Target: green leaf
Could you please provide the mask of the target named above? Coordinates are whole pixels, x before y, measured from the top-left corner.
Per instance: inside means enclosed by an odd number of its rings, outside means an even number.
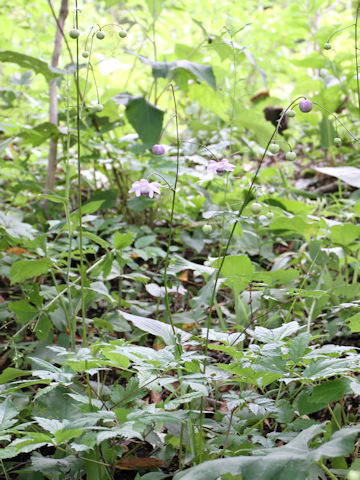
[[[312,393],[311,398],[315,403],[323,403],[328,404],[328,403],[337,401],[341,398],[346,394],[350,392],[349,384],[349,380],[345,378],[339,378],[334,380],[325,382],[318,385],[314,388]]]
[[[83,429],[79,428],[72,429],[70,428],[71,429],[66,429],[58,430],[55,434],[55,439],[57,444],[59,445],[64,442],[66,441],[66,442],[70,439],[79,437],[83,432]]]
[[[35,307],[29,303],[25,300],[18,300],[20,301],[10,302],[9,305],[9,310],[15,313],[17,318],[17,321],[22,324],[26,324],[32,320],[37,316],[39,312],[38,308]]]
[[[290,355],[290,359],[295,363],[301,358],[309,344],[311,337],[311,335],[305,332],[303,332],[295,337],[291,342],[289,351]]]
[[[3,62],[14,63],[24,68],[33,70],[37,74],[39,73],[43,75],[48,82],[52,79],[64,74],[65,72],[61,70],[49,66],[46,62],[35,57],[14,51],[0,51],[0,61]]]
[[[125,234],[121,234],[117,231],[114,235],[113,242],[114,246],[117,250],[121,250],[131,245],[133,241],[134,235],[133,233],[129,232]]]
[[[163,122],[164,112],[152,104],[142,97],[135,97],[128,102],[126,109],[126,116],[128,120],[138,134],[140,138],[145,145],[150,147],[158,142],[161,134]]]
[[[155,79],[160,78],[167,78],[170,80],[178,78],[179,73],[181,75],[183,71],[187,72],[189,78],[195,78],[207,82],[216,91],[216,80],[211,66],[199,64],[186,60],[179,60],[167,62],[163,62],[153,61],[145,57],[129,51],[128,53],[130,53],[138,57],[143,63],[151,66],[153,75]]]
[[[26,376],[31,375],[31,371],[21,370],[16,368],[8,367],[0,374],[0,384],[4,384],[22,376]]]
[[[11,266],[10,271],[10,278],[12,284],[16,283],[20,283],[30,278],[36,277],[43,274],[47,273],[52,264],[51,260],[47,258],[45,258],[38,260],[22,260],[18,261]]]
[[[330,236],[333,242],[339,245],[347,246],[354,242],[360,235],[360,226],[356,225],[352,223],[347,223],[343,225],[336,225],[330,228]]]
[[[56,140],[61,134],[60,130],[53,123],[45,122],[37,126],[19,133],[18,136],[23,138],[23,143],[31,145],[34,147],[39,146],[50,138]]]
[[[322,119],[320,123],[320,132],[321,148],[325,148],[327,149],[332,145],[333,141],[333,139],[336,135],[336,134],[332,121],[330,121],[323,113]]]
[[[43,341],[47,338],[52,328],[52,324],[48,316],[44,314],[41,314],[41,315],[38,321],[37,321],[35,330],[38,340]]]
[[[221,271],[222,276],[226,278],[225,284],[229,285],[234,291],[238,293],[246,288],[252,280],[255,269],[250,260],[246,255],[232,255],[226,257],[223,264]],[[222,260],[220,258],[211,264],[215,267],[219,268]]]
[[[347,319],[347,322],[349,322],[349,326],[350,330],[354,333],[360,332],[360,313],[357,314]]]
[[[331,438],[330,441],[325,443],[315,450],[312,454],[312,458],[316,461],[320,460],[323,457],[331,458],[350,455],[354,448],[354,443],[356,438],[360,431],[360,425],[355,426],[343,428],[334,433]]]
[[[86,238],[88,238],[93,241],[107,250],[108,249],[112,247],[111,244],[104,240],[100,237],[97,235],[90,232],[84,231],[83,234]]]

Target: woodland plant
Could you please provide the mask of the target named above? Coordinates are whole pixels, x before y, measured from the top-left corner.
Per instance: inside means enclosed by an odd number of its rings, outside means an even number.
[[[179,45],[187,59],[160,57],[161,3],[150,1],[147,17],[138,19],[135,14],[101,26],[95,23],[83,42],[82,13],[76,1],[70,47],[75,47],[74,64],[65,70],[67,98],[63,118],[67,125],[62,138],[65,177],[54,191],[44,195],[55,217],[40,226],[23,203],[26,215],[18,216],[16,208],[0,215],[3,248],[1,274],[8,291],[0,310],[8,329],[0,379],[0,470],[3,478],[114,479],[278,480],[359,479],[359,349],[353,335],[359,332],[358,278],[360,265],[359,230],[360,204],[358,193],[345,191],[339,180],[347,177],[332,166],[331,174],[340,182],[329,197],[294,182],[292,172],[316,154],[316,140],[300,138],[307,120],[313,129],[321,112],[320,135],[330,157],[332,144],[351,160],[353,152],[336,131],[343,128],[355,145],[358,141],[346,116],[330,111],[308,82],[311,100],[300,94],[283,109],[271,134],[264,119],[248,108],[244,116],[236,107],[243,58],[262,80],[265,74],[249,50],[238,45],[248,27],[224,27],[218,35],[210,34],[202,22],[195,22],[206,39],[195,48]],[[97,48],[106,48],[115,29],[117,39],[137,43],[137,23],[152,47],[153,61],[138,52],[125,52],[154,73],[149,83],[139,66],[141,91],[150,83],[146,95],[102,92],[96,79]],[[228,91],[218,95],[215,71],[220,79],[223,71],[201,63],[201,49],[217,53],[229,70],[223,83]],[[220,119],[214,127],[205,108],[194,106],[191,96],[205,87],[197,102],[208,101]],[[289,133],[279,134],[285,117],[293,118]],[[220,102],[229,96],[226,112],[211,103],[213,97]],[[242,119],[248,131],[234,128]],[[37,129],[34,142],[45,132]],[[74,74],[74,92],[68,86]],[[100,172],[103,184],[96,188]],[[119,117],[117,105],[126,113]]]

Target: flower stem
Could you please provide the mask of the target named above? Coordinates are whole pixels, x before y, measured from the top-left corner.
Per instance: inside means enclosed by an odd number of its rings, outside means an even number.
[[[78,194],[79,234],[80,263],[81,287],[81,300],[82,322],[82,328],[83,346],[87,346],[87,333],[85,315],[85,298],[84,285],[85,281],[83,251],[83,237],[82,214],[81,172],[81,161],[80,157],[81,153],[80,124],[80,96],[79,73],[79,40],[77,37],[76,42],[76,76],[77,98],[77,175],[77,190]],[[78,1],[75,0],[75,25],[78,30]]]
[[[174,212],[176,196],[176,191],[178,179],[179,172],[180,150],[179,130],[178,125],[178,116],[176,99],[173,85],[170,84],[174,105],[175,115],[176,132],[177,140],[177,148],[176,171],[174,185],[172,193],[172,202],[170,220],[168,241],[165,262],[164,271],[165,299],[167,311],[169,319],[173,332],[175,339],[177,339],[174,323],[172,318],[170,302],[169,298],[167,281],[168,277],[168,269],[170,253],[170,248],[172,240],[173,232],[173,224]],[[180,358],[182,350],[181,343],[176,340],[177,352]]]

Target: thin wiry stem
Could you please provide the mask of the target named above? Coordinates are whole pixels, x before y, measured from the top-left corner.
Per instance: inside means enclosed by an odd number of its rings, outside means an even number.
[[[171,212],[170,218],[169,233],[166,256],[165,260],[164,273],[165,295],[165,299],[167,311],[169,319],[175,338],[176,339],[176,333],[175,327],[173,321],[171,311],[171,307],[169,298],[167,281],[168,277],[168,269],[170,253],[170,248],[172,240],[173,232],[173,224],[174,212],[176,196],[176,191],[178,179],[179,172],[180,152],[180,144],[178,122],[178,116],[176,99],[173,85],[171,83],[170,86],[173,98],[175,115],[176,130],[177,142],[177,150],[176,171],[175,180],[173,190]],[[181,344],[176,340],[176,341],[177,349],[180,357],[181,354]]]

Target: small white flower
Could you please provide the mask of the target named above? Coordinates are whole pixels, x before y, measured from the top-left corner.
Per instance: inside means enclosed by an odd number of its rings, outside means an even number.
[[[207,171],[212,171],[219,174],[222,174],[227,171],[233,171],[235,167],[234,165],[230,164],[228,160],[226,159],[222,159],[224,160],[218,161],[210,160],[207,166]]]
[[[150,198],[154,198],[154,194],[160,194],[159,186],[160,187],[162,186],[157,182],[150,182],[149,184],[149,181],[145,179],[141,179],[140,181],[135,181],[132,185],[131,190],[130,188],[129,193],[135,193],[136,197],[143,196],[147,196],[147,194]]]

